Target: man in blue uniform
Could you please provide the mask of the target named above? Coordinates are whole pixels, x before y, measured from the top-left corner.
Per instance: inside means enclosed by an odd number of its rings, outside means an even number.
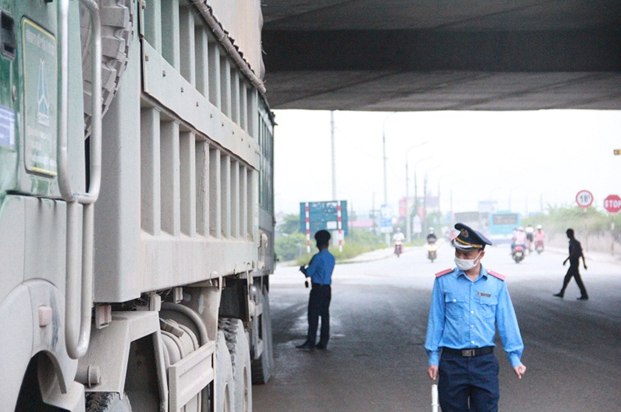
[[[306,277],[310,277],[312,282],[312,288],[310,294],[308,308],[308,332],[306,341],[296,348],[308,348],[327,349],[329,338],[329,307],[331,299],[331,279],[335,263],[335,258],[328,250],[331,236],[329,232],[325,230],[320,230],[314,235],[319,252],[313,256],[307,267],[301,266],[300,270]],[[316,340],[319,318],[321,318],[320,342],[316,344]]]
[[[499,391],[498,371],[499,365],[494,353],[494,338],[497,328],[505,351],[516,375],[521,379],[527,368],[520,362],[524,347],[514,309],[504,280],[504,276],[483,267],[481,261],[485,254],[485,246],[492,243],[482,235],[464,224],[459,223],[454,226],[460,234],[451,242],[455,248],[455,262],[458,267],[437,273],[432,294],[425,347],[429,358],[428,375],[433,381],[439,378],[438,387],[440,406],[444,412],[460,412],[465,411],[488,412],[498,411]]]

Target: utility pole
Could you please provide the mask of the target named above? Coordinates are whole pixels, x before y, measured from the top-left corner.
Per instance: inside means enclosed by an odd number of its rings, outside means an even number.
[[[411,242],[411,224],[409,194],[409,171],[407,159],[407,153],[406,156],[406,166],[405,170],[406,178],[406,194],[405,198],[406,218],[406,238],[407,242]]]
[[[331,111],[330,114],[331,136],[332,168],[332,198],[335,202],[337,199],[336,175],[336,165],[335,142],[335,138],[334,115],[334,111]]]
[[[387,167],[386,146],[386,141],[385,132],[384,130],[382,138],[383,144],[383,174],[384,196],[384,204],[388,204],[387,185]]]
[[[387,167],[386,144],[386,135],[385,130],[386,122],[389,117],[397,112],[394,112],[385,117],[382,126],[382,137],[383,159],[383,173],[384,195],[384,205],[388,205],[387,177]],[[390,233],[386,232],[385,235],[385,241],[387,245],[390,245]],[[391,219],[391,216],[387,217]]]
[[[412,239],[412,232],[411,228],[412,224],[411,219],[410,205],[409,196],[409,184],[410,186],[409,177],[409,159],[408,157],[411,150],[413,149],[427,144],[429,142],[425,141],[410,147],[406,152],[405,172],[406,176],[406,198],[405,196],[406,204],[406,238],[409,243]]]
[[[423,197],[423,218],[422,220],[423,234],[427,232],[427,179],[427,174],[426,172],[424,176]]]

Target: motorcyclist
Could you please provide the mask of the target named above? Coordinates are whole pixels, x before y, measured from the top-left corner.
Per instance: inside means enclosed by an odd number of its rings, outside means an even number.
[[[543,248],[545,238],[545,234],[543,230],[541,225],[537,225],[536,230],[534,233],[535,245],[536,247],[539,243],[542,247]]]
[[[513,252],[516,246],[520,245],[524,247],[526,246],[527,239],[526,234],[523,227],[519,227],[517,231],[514,234],[513,238],[512,239],[511,250],[513,254]]]
[[[534,229],[531,224],[528,224],[525,233],[526,231],[527,246],[530,254],[531,251],[532,253],[532,248],[534,237]]]
[[[430,226],[429,231],[429,232],[426,239],[427,240],[427,244],[426,248],[428,253],[428,257],[431,261],[432,262],[436,259],[437,255],[437,248],[436,244],[437,240],[437,237],[434,232],[434,228]]]
[[[405,238],[404,234],[402,233],[400,228],[396,228],[396,232],[393,236],[393,240],[395,248],[395,253],[397,253],[397,249],[399,249],[399,253],[402,252],[402,245]]]
[[[429,228],[429,233],[426,238],[428,243],[431,244],[437,242],[437,237],[434,232],[434,228],[432,227]]]

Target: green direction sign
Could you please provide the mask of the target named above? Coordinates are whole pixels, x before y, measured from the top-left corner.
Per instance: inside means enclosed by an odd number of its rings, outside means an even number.
[[[24,101],[25,141],[25,162],[26,168],[29,172],[50,177],[57,175],[56,147],[57,143],[57,68],[56,41],[53,35],[26,18],[23,22],[23,57],[25,97]]]

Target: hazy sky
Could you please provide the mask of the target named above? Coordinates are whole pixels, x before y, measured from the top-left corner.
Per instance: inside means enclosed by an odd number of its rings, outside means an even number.
[[[613,149],[621,149],[621,111],[592,111],[554,110],[521,112],[426,112],[404,113],[370,112],[335,112],[336,177],[337,197],[350,202],[357,212],[368,211],[384,203],[382,136],[384,130],[386,139],[388,203],[397,214],[398,200],[406,195],[406,152],[410,174],[409,194],[413,197],[415,164],[418,178],[418,194],[422,195],[424,176],[428,176],[428,190],[435,196],[440,189],[442,212],[449,212],[452,192],[454,212],[477,210],[478,200],[496,200],[500,210],[512,209],[522,213],[539,211],[542,205],[572,205],[578,190],[591,190],[595,199],[594,205],[602,207],[603,199],[610,194],[621,194],[621,156],[613,156]],[[330,126],[330,111],[294,111],[276,111],[275,152],[275,212],[298,213],[300,201],[332,200],[332,180]]]

